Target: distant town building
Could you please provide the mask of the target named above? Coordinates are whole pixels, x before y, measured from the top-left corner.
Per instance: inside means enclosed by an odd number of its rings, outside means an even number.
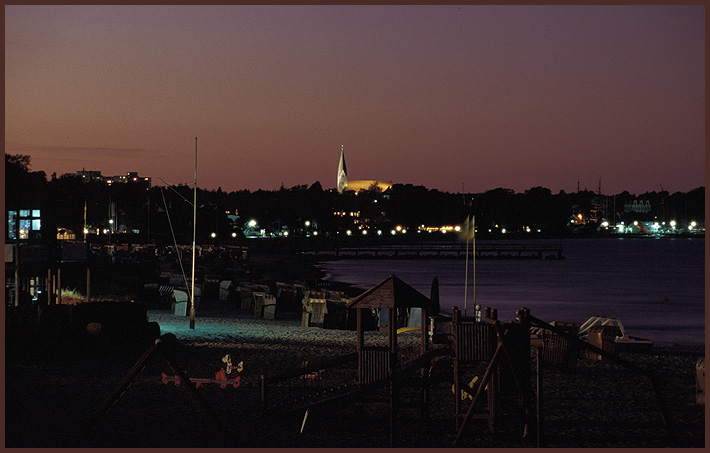
[[[81,171],[77,171],[76,176],[81,177],[84,182],[103,182],[108,184],[121,183],[129,183],[142,184],[149,188],[151,187],[151,177],[140,177],[137,172],[128,172],[124,175],[114,176],[102,176],[101,171],[88,170],[82,169]]]
[[[76,176],[81,177],[84,182],[103,182],[103,178],[100,171],[96,171],[90,170],[89,171],[82,169],[81,171],[77,171]]]
[[[339,193],[343,193],[345,191],[355,191],[356,193],[362,190],[367,190],[376,189],[384,192],[392,186],[392,181],[362,180],[348,180],[343,148],[341,144],[341,153],[338,167],[337,182],[337,189]]]

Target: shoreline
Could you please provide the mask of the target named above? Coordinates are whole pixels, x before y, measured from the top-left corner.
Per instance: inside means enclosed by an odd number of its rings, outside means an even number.
[[[269,386],[269,400],[275,405],[293,409],[283,413],[261,414],[261,375],[270,375],[328,358],[355,352],[356,331],[300,327],[300,311],[280,313],[275,320],[260,319],[233,303],[205,298],[198,306],[195,329],[189,329],[189,317],[175,315],[168,309],[148,309],[147,321],[159,323],[161,334],[172,333],[179,340],[174,354],[189,377],[210,378],[225,365],[224,358],[229,355],[233,364],[243,364],[237,388],[206,384],[198,390],[230,436],[225,437],[182,389],[161,379],[162,374],[172,375],[171,367],[162,356],[153,356],[126,392],[88,435],[80,435],[85,424],[131,369],[145,349],[80,349],[68,342],[12,344],[21,353],[6,358],[6,447],[65,448],[383,448],[389,446],[389,413],[386,407],[361,407],[344,402],[308,408],[308,401],[316,402],[334,387],[352,385],[356,372],[354,362],[320,370],[311,378],[299,377]],[[564,372],[550,368],[543,368],[542,430],[544,448],[620,448],[643,447],[700,448],[705,446],[705,408],[696,401],[696,362],[706,354],[704,346],[656,345],[647,353],[623,354],[631,362],[653,368],[662,380],[662,393],[677,435],[670,439],[662,423],[649,380],[615,363],[579,358],[573,370]],[[431,387],[430,418],[423,418],[417,409],[402,407],[398,413],[397,448],[450,448],[456,435],[451,384],[443,381]],[[520,419],[513,415],[502,418],[494,433],[489,431],[485,422],[475,419],[467,429],[461,448],[532,448],[531,440],[521,437]],[[318,283],[326,276],[313,259],[273,255],[257,257],[253,263],[261,277],[281,281],[308,279]],[[329,279],[323,282],[336,290],[363,291],[350,284]],[[419,334],[397,339],[401,347],[417,343]],[[384,341],[384,332],[367,332],[368,342]],[[482,369],[472,368],[467,376],[482,375]]]
[[[675,245],[661,245],[659,241],[649,242],[649,250],[644,244],[631,246],[633,242],[626,242],[623,250],[630,253],[622,256],[606,269],[596,263],[602,263],[599,253],[590,256],[585,253],[598,248],[593,242],[570,245],[566,249],[566,260],[539,260],[520,262],[482,262],[478,277],[479,287],[477,303],[497,309],[500,319],[512,319],[516,308],[529,307],[534,315],[546,321],[562,321],[583,323],[595,315],[619,319],[623,324],[628,335],[648,339],[659,345],[697,346],[706,344],[703,306],[704,292],[703,273],[698,271],[697,263],[702,266],[697,253],[702,242],[688,243],[685,239]],[[351,280],[364,290],[378,282],[378,276],[386,277],[392,271],[428,297],[432,277],[439,277],[442,312],[451,312],[453,305],[464,306],[464,261],[450,258],[427,257],[410,260],[385,257],[374,259],[347,258],[336,260],[324,259],[320,266],[330,281],[337,279]],[[693,268],[677,253],[668,259],[674,264],[664,274],[667,263],[656,254],[650,257],[646,266],[636,265],[629,267],[628,282],[624,283],[624,271],[632,257],[644,250],[645,256],[668,248],[691,253]],[[612,242],[598,250],[608,251],[617,247]],[[469,275],[468,301],[471,312],[471,280]],[[589,269],[590,274],[586,273],[587,262],[591,263]]]

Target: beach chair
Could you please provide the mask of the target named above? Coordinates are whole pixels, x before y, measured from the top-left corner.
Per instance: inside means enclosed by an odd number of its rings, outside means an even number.
[[[273,320],[276,316],[276,297],[269,294],[265,294],[263,299],[262,316],[265,319]]]
[[[219,289],[219,300],[224,301],[228,300],[230,292],[231,285],[231,281],[229,280],[225,280],[220,282]]]
[[[172,310],[174,315],[179,316],[187,316],[187,309],[189,302],[189,298],[187,292],[181,290],[173,289],[173,295],[174,301],[172,305]]]
[[[262,309],[264,305],[264,301],[265,293],[256,291],[252,293],[253,299],[252,314],[256,317],[262,317]]]

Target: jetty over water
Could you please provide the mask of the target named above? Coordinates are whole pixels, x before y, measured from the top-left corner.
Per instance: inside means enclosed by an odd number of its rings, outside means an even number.
[[[395,257],[399,258],[434,257],[459,257],[467,255],[473,257],[474,253],[477,258],[503,258],[562,259],[562,244],[505,243],[476,243],[475,248],[470,244],[457,243],[429,243],[398,245],[376,245],[345,247],[341,247],[333,249],[313,249],[302,252],[306,254],[324,256],[347,257]]]

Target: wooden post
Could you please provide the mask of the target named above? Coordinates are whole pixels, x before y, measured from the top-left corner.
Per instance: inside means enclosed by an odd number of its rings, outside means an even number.
[[[15,284],[14,305],[15,307],[19,306],[20,296],[21,283],[20,278],[20,264],[19,247],[19,243],[14,244],[15,275]]]
[[[57,284],[56,288],[57,292],[57,303],[61,305],[61,269],[59,266],[57,269]]]
[[[52,301],[52,289],[53,291],[52,284],[52,271],[51,267],[49,267],[47,273],[47,279],[45,285],[46,294],[47,298],[47,305],[50,305]]]
[[[362,350],[364,342],[364,336],[362,318],[361,308],[356,308],[356,318],[357,340],[357,351],[358,353]]]
[[[427,335],[428,335],[427,323],[428,319],[428,313],[425,307],[421,307],[421,347],[420,351],[422,355],[427,351],[428,347]]]
[[[91,289],[90,280],[90,273],[91,275],[90,268],[90,267],[87,263],[86,276],[86,303],[91,302],[91,292],[90,287]]]
[[[395,382],[395,378],[397,363],[396,351],[397,345],[397,327],[398,321],[396,308],[388,308],[388,332],[390,348],[390,433],[390,447],[393,448],[395,443],[396,423],[396,416],[398,408],[397,399],[398,401],[398,394]]]
[[[542,355],[542,346],[540,345],[535,348],[536,354],[536,392],[537,396],[536,413],[536,434],[537,448],[541,447],[541,431],[542,433],[541,425],[542,423],[541,418],[543,412],[542,409],[543,398],[542,394],[543,388],[543,384],[541,380],[542,376],[542,365],[541,361]]]
[[[453,307],[452,314],[453,345],[454,354],[453,355],[453,372],[454,388],[455,410],[455,417],[456,429],[458,430],[460,426],[460,420],[459,416],[461,407],[460,406],[460,388],[458,354],[458,328],[460,320],[460,312],[458,307]]]
[[[423,381],[424,379],[422,390],[422,415],[427,418],[429,417],[429,381],[426,375],[427,371],[426,362],[423,367]],[[427,351],[428,347],[427,334],[428,336],[427,321],[428,319],[426,307],[421,307],[421,353],[423,356]]]

